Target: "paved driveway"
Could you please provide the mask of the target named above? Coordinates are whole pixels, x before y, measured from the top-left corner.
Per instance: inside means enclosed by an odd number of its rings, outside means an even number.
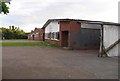
[[[41,47],[35,46],[37,47],[3,47],[3,79],[117,79],[118,73],[118,63],[116,58],[98,58],[96,54],[97,54],[97,51],[92,50],[84,51],[73,51],[55,48],[47,47]]]

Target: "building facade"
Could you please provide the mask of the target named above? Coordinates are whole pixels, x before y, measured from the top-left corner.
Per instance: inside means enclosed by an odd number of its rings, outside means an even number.
[[[66,47],[74,49],[98,49],[98,51],[101,47],[101,42],[105,49],[106,49],[112,44],[118,40],[119,40],[118,35],[118,29],[120,28],[120,24],[116,23],[105,22],[97,21],[82,20],[68,19],[51,19],[47,21],[44,25],[42,29],[44,30],[44,35],[45,33],[44,37],[45,41],[50,42],[54,44],[57,44],[62,47]],[[113,47],[112,48],[111,50],[107,51],[108,56],[117,56],[118,54],[118,45],[119,43]],[[103,32],[103,33],[101,32],[102,30]],[[110,37],[112,36],[113,38]],[[102,37],[102,41],[101,39]]]
[[[54,19],[52,20],[48,20],[44,26],[43,28],[45,31],[45,41],[51,42],[52,43],[57,44],[62,47],[68,47],[74,49],[72,48],[77,49],[97,49],[99,48],[100,36],[100,25],[96,24],[89,24],[84,22],[80,23],[82,22],[75,20],[64,19],[58,20],[54,20]]]
[[[43,33],[44,35],[44,30],[40,28],[35,28],[33,32],[33,29],[30,33],[29,35],[28,33],[28,39],[30,40],[43,41],[44,41],[44,37]]]

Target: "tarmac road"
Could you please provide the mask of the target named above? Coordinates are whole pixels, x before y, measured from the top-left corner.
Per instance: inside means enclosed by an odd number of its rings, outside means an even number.
[[[35,46],[33,47],[2,47],[3,61],[3,79],[118,79],[118,59],[116,58],[98,58],[97,55],[97,51],[95,50],[86,50],[88,51],[82,50],[65,50],[60,48],[44,47]]]

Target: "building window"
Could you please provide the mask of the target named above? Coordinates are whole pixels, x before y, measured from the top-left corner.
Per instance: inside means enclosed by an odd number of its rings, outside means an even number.
[[[51,32],[53,33],[49,32],[51,33],[45,33],[45,39],[50,39],[51,37],[51,40],[59,40],[59,32]]]
[[[40,33],[35,33],[38,35]]]
[[[55,32],[51,33],[51,39],[54,40],[59,40],[59,32]]]
[[[55,32],[51,33],[51,39],[54,39],[54,33]]]
[[[56,35],[56,39],[60,40],[59,39],[59,32],[57,32]]]

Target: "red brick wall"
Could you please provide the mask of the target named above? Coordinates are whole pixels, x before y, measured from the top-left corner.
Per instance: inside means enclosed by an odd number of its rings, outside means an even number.
[[[81,24],[75,21],[61,21],[60,24],[60,30],[63,31],[78,32],[80,31],[80,28]]]
[[[70,22],[68,21],[61,21],[60,24],[60,31],[70,31]]]
[[[60,46],[62,46],[62,39],[63,39],[62,35],[62,31],[70,31],[70,22],[68,21],[61,21],[60,24]],[[70,40],[69,42],[70,36],[70,32],[68,35],[68,46],[70,46]]]
[[[59,40],[55,40],[45,39],[46,42],[49,42],[53,44],[57,44],[60,45],[60,41]]]
[[[59,44],[57,45],[62,46],[62,31],[68,31],[69,32],[68,35],[68,47],[71,47],[70,38],[70,32],[76,32],[80,31],[80,23],[78,23],[75,21],[61,21],[60,24],[60,40],[59,41],[55,40],[48,39],[44,40],[50,42],[54,44]]]
[[[39,41],[43,41],[44,37],[43,39],[44,29],[39,29],[35,28],[34,31],[31,32],[28,36],[29,36],[29,40],[33,40],[33,37],[30,36],[34,34],[32,33],[38,33],[36,38],[36,36],[34,36],[34,40]]]
[[[62,46],[62,31],[68,31],[69,32],[68,35],[68,47],[71,47],[70,34],[70,32],[79,32],[80,30],[80,28],[81,24],[76,22],[77,21],[61,21],[60,24],[60,46]]]
[[[79,32],[81,27],[81,24],[77,22],[73,21],[71,21],[70,24],[70,32]]]
[[[34,31],[35,34],[38,33],[36,38],[36,36],[34,36],[34,40],[39,41],[40,39],[40,30],[36,29]]]
[[[44,29],[41,29],[41,31],[40,31],[40,41],[44,41],[45,36],[44,36],[45,30]],[[44,36],[44,37],[43,36]]]

